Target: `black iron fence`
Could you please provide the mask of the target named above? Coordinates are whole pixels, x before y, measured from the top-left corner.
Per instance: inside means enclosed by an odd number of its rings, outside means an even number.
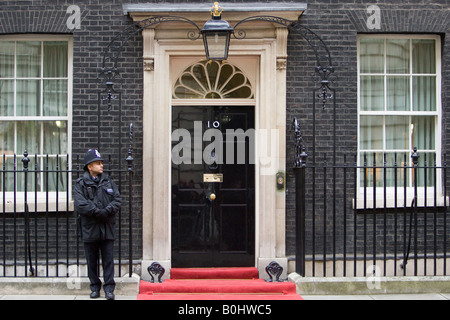
[[[449,184],[448,167],[445,159],[438,161],[435,156],[414,152],[410,155],[402,154],[365,154],[360,157],[344,158],[343,164],[331,164],[325,159],[320,163],[309,165],[303,162],[295,170],[297,187],[297,218],[296,269],[302,276],[366,276],[376,272],[379,276],[426,275],[436,276],[449,274],[449,258],[448,249],[450,245],[449,222]],[[25,154],[19,157],[3,155],[0,160],[0,277],[67,277],[83,275],[81,265],[85,264],[83,246],[78,236],[78,226],[73,208],[72,193],[74,181],[83,174],[79,164],[69,168],[68,156],[42,157]],[[124,202],[117,220],[118,238],[115,248],[115,257],[118,277],[133,272],[133,221],[132,158],[130,153],[127,168],[121,169],[110,165],[111,160],[105,163],[105,172],[112,176],[119,186]],[[82,160],[78,157],[71,162],[80,164]]]
[[[79,228],[72,198],[72,190],[75,182],[83,173],[80,156],[75,158],[73,169],[69,165],[70,161],[69,156],[49,156],[29,155],[26,151],[22,156],[14,155],[3,155],[0,160],[0,277],[74,277],[85,276],[85,268],[79,268],[85,264],[84,248],[79,236]],[[122,169],[112,165],[111,157],[105,164],[105,172],[115,180],[122,195],[123,204],[116,220],[117,236],[115,247],[116,274],[120,277],[127,273],[131,276],[133,272],[133,239],[132,234],[133,214],[133,183],[133,160],[130,149],[127,160],[127,168]]]
[[[450,245],[449,222],[449,185],[448,168],[445,159],[439,161],[434,154],[418,153],[416,149],[412,153],[392,154],[363,154],[359,157],[345,158],[342,164],[330,164],[326,158],[319,163],[308,165],[305,157],[301,157],[296,169],[296,228],[297,232],[296,247],[296,271],[303,276],[371,276],[375,273],[380,276],[426,275],[431,276],[447,275],[450,271],[448,249]]]

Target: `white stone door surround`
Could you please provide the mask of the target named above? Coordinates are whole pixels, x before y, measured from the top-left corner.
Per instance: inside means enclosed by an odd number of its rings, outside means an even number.
[[[259,267],[261,277],[265,277],[265,268],[271,261],[278,261],[287,272],[287,260],[285,252],[286,213],[285,192],[276,190],[276,173],[286,171],[286,66],[288,29],[266,22],[252,22],[241,26],[247,33],[246,40],[231,39],[229,62],[245,69],[247,64],[254,64],[255,68],[247,67],[251,78],[255,77],[255,118],[257,135],[256,144],[256,227],[255,266]],[[194,41],[187,39],[186,33],[193,27],[175,23],[170,23],[143,30],[144,87],[143,124],[143,245],[142,277],[145,281],[151,279],[146,270],[153,262],[158,262],[169,272],[171,265],[171,136],[172,93],[173,82],[180,73],[177,62],[183,59],[197,61],[204,59],[204,47],[201,39]],[[157,10],[152,7],[133,9],[128,6],[127,11],[136,22],[152,16],[165,15],[161,7]],[[250,8],[231,11],[222,17],[232,24],[244,18],[259,14]],[[193,20],[200,26],[209,18],[209,12],[189,12],[180,10],[169,15],[178,15]],[[275,15],[296,21],[305,8],[304,4],[297,4],[298,8],[279,12],[263,12],[264,15]],[[220,105],[239,105],[239,101],[221,100]],[[212,103],[206,100],[202,103]],[[170,276],[167,271],[165,277]]]

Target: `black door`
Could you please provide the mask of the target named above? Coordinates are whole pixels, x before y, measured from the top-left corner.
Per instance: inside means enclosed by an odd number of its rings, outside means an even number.
[[[255,196],[254,135],[254,107],[173,107],[172,116],[173,134],[172,139],[172,267],[234,267],[255,265]]]

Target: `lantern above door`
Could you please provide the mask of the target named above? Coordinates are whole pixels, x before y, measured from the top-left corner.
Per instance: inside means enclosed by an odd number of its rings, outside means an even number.
[[[215,2],[214,7],[211,7],[212,19],[206,22],[201,32],[203,38],[205,49],[206,56],[207,60],[216,60],[220,61],[227,60],[228,56],[231,35],[234,33],[234,29],[231,27],[230,23],[226,21],[221,18],[223,10],[220,6],[218,2]]]

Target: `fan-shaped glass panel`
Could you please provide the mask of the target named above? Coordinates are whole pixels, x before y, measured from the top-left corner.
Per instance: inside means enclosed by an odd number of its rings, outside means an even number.
[[[254,99],[254,95],[253,88],[250,81],[240,69],[228,63],[222,63],[215,61],[201,61],[186,69],[183,73],[177,80],[174,87],[173,94],[173,99]]]

